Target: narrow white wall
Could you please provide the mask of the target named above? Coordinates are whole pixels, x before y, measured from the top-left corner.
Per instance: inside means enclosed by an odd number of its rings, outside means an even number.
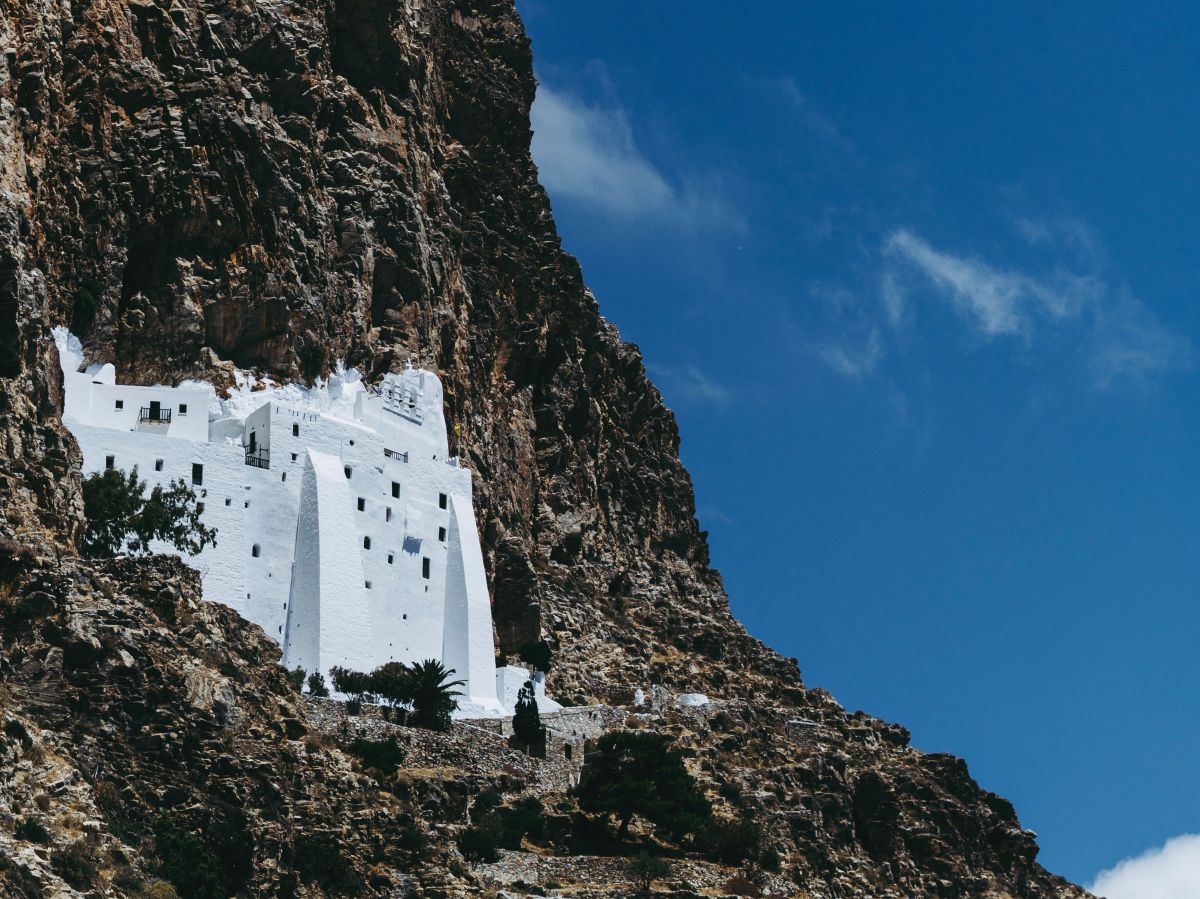
[[[444,665],[455,670],[459,679],[465,680],[464,699],[472,704],[486,708],[499,708],[495,679],[495,654],[490,600],[477,529],[470,497],[452,493],[449,497],[449,531],[445,596],[445,624],[442,656]]]

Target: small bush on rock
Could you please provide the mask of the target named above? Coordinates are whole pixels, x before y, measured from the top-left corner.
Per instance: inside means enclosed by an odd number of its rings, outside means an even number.
[[[17,824],[14,831],[14,835],[17,839],[42,844],[48,844],[52,838],[45,826],[35,819],[29,818],[23,818]]]
[[[316,884],[331,892],[353,894],[362,884],[357,873],[343,854],[337,840],[331,834],[303,834],[296,838],[293,848],[293,865],[301,880],[309,884]]]
[[[478,824],[467,828],[459,836],[457,841],[460,852],[467,861],[474,863],[491,863],[499,860],[500,829],[498,821],[489,816]]]
[[[63,848],[54,851],[51,860],[51,867],[53,872],[77,890],[84,891],[90,890],[97,882],[99,872],[93,850],[86,840],[81,839]]]
[[[365,768],[374,768],[384,772],[392,773],[404,762],[404,751],[399,745],[394,735],[378,740],[371,740],[363,738],[356,738],[346,747],[347,751],[361,759]]]
[[[324,676],[318,671],[314,671],[308,676],[307,681],[308,691],[311,696],[318,697],[329,697],[329,691]]]

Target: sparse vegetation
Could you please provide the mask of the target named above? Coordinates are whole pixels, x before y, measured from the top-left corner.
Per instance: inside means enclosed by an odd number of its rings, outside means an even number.
[[[358,737],[345,747],[347,751],[361,759],[365,768],[374,768],[382,772],[391,773],[403,763],[404,757],[404,752],[393,735],[380,740],[371,740]]]
[[[758,825],[751,821],[744,819],[734,821],[712,817],[704,826],[698,837],[697,841],[705,855],[726,865],[735,866],[747,861],[758,860],[761,852],[762,832]]]
[[[338,840],[330,834],[303,834],[296,838],[293,848],[293,867],[302,881],[309,884],[316,884],[335,894],[353,894],[361,885],[361,880],[341,850]]]
[[[520,659],[536,671],[547,673],[551,670],[552,658],[552,650],[545,640],[526,643],[521,646],[519,652]]]
[[[615,816],[619,822],[618,839],[624,838],[631,820],[636,816],[656,825],[674,837],[697,832],[711,816],[711,806],[688,772],[678,751],[670,749],[668,737],[651,732],[611,732],[599,738],[596,752],[590,754],[575,793],[581,807],[586,811]]]
[[[53,851],[51,858],[51,867],[54,872],[71,886],[80,891],[90,890],[97,882],[99,872],[93,848],[85,838]]]
[[[42,823],[33,818],[24,818],[19,820],[14,830],[14,835],[17,839],[42,844],[48,844],[51,839],[50,833]]]
[[[92,557],[109,558],[124,550],[137,555],[148,553],[151,541],[167,542],[181,552],[196,555],[207,545],[216,545],[216,530],[201,523],[196,494],[183,480],[173,481],[167,488],[156,484],[149,496],[145,495],[146,482],[138,479],[138,472],[135,466],[128,474],[119,470],[109,469],[91,474],[83,480],[82,487],[87,525],[82,542],[84,554]]]
[[[313,671],[307,678],[308,693],[313,696],[318,697],[329,697],[329,691],[324,676],[318,671]]]
[[[650,893],[654,881],[667,879],[671,876],[673,869],[669,861],[657,856],[642,851],[629,862],[629,874],[639,886],[643,892]]]
[[[223,899],[230,894],[220,862],[213,850],[195,834],[171,816],[165,816],[156,821],[153,830],[154,848],[158,863],[158,874],[172,885],[182,899]]]
[[[297,666],[296,668],[287,672],[287,678],[292,687],[299,692],[305,682],[306,672],[302,667]]]

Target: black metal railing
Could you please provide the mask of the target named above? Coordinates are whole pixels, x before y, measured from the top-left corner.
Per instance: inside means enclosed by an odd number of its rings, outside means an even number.
[[[170,423],[172,412],[171,408],[163,408],[141,407],[139,417],[139,422],[143,422],[147,421],[152,422]]]
[[[269,450],[259,447],[246,447],[245,460],[246,465],[263,469],[269,469]]]
[[[406,463],[408,462],[408,452],[398,452],[384,447],[384,453],[385,457],[397,460]]]

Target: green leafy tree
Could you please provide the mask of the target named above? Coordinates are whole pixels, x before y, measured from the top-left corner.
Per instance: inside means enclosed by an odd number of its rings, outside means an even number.
[[[305,670],[301,667],[297,666],[296,668],[287,672],[287,678],[290,684],[297,690],[301,689],[305,680],[306,674]]]
[[[671,876],[673,869],[669,861],[658,856],[642,852],[629,862],[629,873],[641,888],[642,892],[646,893],[650,892],[654,881],[667,879]]]
[[[201,513],[195,492],[182,480],[175,480],[167,488],[157,484],[147,498],[145,492],[146,482],[138,479],[137,466],[128,473],[111,468],[85,477],[82,485],[87,526],[83,538],[83,552],[90,557],[109,558],[124,550],[139,555],[148,553],[153,540],[165,542],[190,555],[196,555],[209,545],[216,546],[216,530],[201,523]]]
[[[377,667],[370,675],[370,691],[379,697],[392,708],[393,712],[412,703],[412,687],[413,681],[412,670],[401,662],[393,661]]]
[[[334,666],[329,670],[333,689],[350,697],[350,712],[355,715],[371,689],[371,676],[367,673],[356,671],[339,666]]]
[[[447,680],[455,673],[454,669],[446,669],[438,660],[428,659],[411,666],[408,676],[408,688],[413,708],[411,723],[416,726],[438,731],[448,730],[451,722],[450,714],[459,706],[455,697],[463,694],[457,688],[466,684],[463,680]]]
[[[526,681],[519,691],[513,719],[514,738],[517,745],[523,748],[528,753],[535,750],[538,755],[544,754],[545,732],[540,721],[540,716],[536,700],[533,681]]]
[[[711,815],[711,806],[684,765],[680,752],[669,748],[669,740],[662,735],[648,732],[612,732],[600,737],[595,754],[589,754],[575,793],[581,807],[587,811],[615,816],[620,823],[618,838],[624,838],[630,822],[635,815],[662,828],[674,837],[696,832]]]
[[[320,697],[329,697],[329,691],[324,676],[318,671],[313,671],[307,678],[308,691],[311,696]]]

